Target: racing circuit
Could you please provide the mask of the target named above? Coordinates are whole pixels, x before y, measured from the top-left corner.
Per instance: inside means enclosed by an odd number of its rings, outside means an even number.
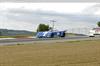
[[[68,41],[72,41],[85,40],[95,40],[100,39],[100,37],[95,37],[81,36],[74,36],[76,37],[72,37],[58,38],[23,38],[9,39],[4,39],[0,40],[0,45],[10,45],[23,44],[31,44],[45,42],[43,43],[47,42],[45,43],[50,42],[48,43],[57,42],[61,42]]]

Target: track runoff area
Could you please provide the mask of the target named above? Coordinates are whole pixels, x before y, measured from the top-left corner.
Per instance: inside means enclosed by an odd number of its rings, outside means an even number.
[[[29,44],[42,43],[40,42],[46,43],[59,42],[72,41],[85,40],[96,40],[100,39],[100,37],[96,37],[82,36],[68,37],[67,36],[62,38],[61,37],[55,38],[22,38],[10,39],[6,39],[0,40],[0,45],[10,45],[23,44]]]

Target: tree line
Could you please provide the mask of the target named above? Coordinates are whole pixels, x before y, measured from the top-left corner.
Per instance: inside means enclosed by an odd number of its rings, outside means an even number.
[[[47,31],[52,30],[52,27],[48,26],[50,25],[43,24],[39,24],[37,28],[37,32],[42,31]]]

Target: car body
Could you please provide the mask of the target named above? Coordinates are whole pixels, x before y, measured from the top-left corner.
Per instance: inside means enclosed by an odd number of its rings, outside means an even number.
[[[36,37],[39,38],[52,38],[61,37],[65,37],[65,32],[67,31],[44,31],[42,32],[37,32]]]
[[[94,37],[100,35],[100,28],[99,27],[97,28],[93,28],[93,29],[89,31],[89,37]]]

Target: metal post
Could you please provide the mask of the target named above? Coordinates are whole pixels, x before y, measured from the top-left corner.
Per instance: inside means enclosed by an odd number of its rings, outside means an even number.
[[[51,23],[52,21],[52,32],[54,29],[54,25],[55,27],[54,22],[57,22],[54,20],[50,20]]]

